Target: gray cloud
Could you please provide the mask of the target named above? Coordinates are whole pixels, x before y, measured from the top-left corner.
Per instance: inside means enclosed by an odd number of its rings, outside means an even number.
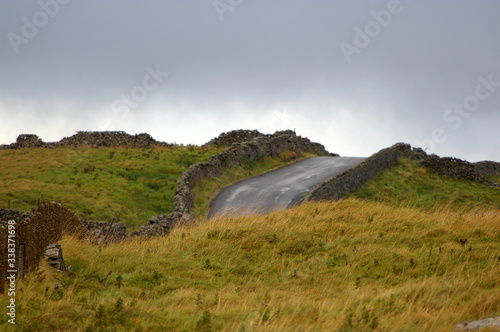
[[[54,0],[42,0],[38,2],[3,1],[0,5],[0,143],[11,143],[19,133],[35,133],[47,140],[58,140],[79,130],[102,130],[103,126],[132,133],[147,132],[161,140],[201,144],[223,131],[240,128],[258,129],[269,132],[277,129],[296,128],[298,133],[325,144],[330,150],[346,155],[366,155],[399,141],[424,146],[441,155],[450,155],[471,160],[491,159],[499,160],[500,87],[479,104],[456,128],[443,117],[447,110],[475,93],[479,78],[492,75],[494,82],[500,82],[500,23],[496,17],[500,7],[496,1],[399,1],[315,1],[220,1],[233,9],[223,13],[221,21],[212,1],[71,1],[64,5]],[[43,20],[44,7],[56,11],[28,42],[12,47],[12,33],[22,37],[25,21]],[[356,31],[363,31],[372,24],[368,43],[351,55],[349,64],[340,46],[342,42],[355,46]],[[158,67],[170,74],[151,90],[142,86],[149,69]],[[141,100],[132,108],[116,108],[116,100],[134,93]],[[387,24],[377,23],[375,16],[383,17],[395,3],[398,9]],[[441,139],[432,146],[428,145],[436,128],[441,130]]]

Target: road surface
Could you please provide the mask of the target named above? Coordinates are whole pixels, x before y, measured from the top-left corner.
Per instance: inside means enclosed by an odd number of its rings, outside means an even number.
[[[317,184],[323,182],[366,159],[359,157],[311,157],[269,172],[240,181],[230,186],[223,188],[211,203],[208,218],[218,215],[225,216],[237,214],[264,214],[272,211],[290,208]]]

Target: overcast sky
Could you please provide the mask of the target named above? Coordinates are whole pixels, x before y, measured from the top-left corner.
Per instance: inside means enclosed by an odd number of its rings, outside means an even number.
[[[35,133],[45,141],[56,141],[82,130],[123,130],[132,134],[146,132],[161,141],[201,145],[222,132],[237,129],[256,129],[266,133],[294,128],[298,134],[324,144],[328,150],[346,156],[367,156],[397,142],[406,142],[443,156],[451,156],[471,160],[500,160],[500,1],[402,1],[209,0],[147,1],[49,0],[31,1],[1,0],[0,5],[0,144],[11,144],[20,133]]]

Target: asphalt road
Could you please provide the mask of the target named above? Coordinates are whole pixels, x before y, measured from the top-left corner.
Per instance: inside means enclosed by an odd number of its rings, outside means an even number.
[[[222,189],[211,203],[208,218],[218,215],[226,216],[237,214],[264,214],[272,211],[286,209],[294,205],[317,184],[326,180],[357,164],[365,159],[360,157],[313,157],[296,162],[266,173],[243,180]]]

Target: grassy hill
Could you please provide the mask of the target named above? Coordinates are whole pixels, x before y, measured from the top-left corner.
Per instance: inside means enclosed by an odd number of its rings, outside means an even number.
[[[448,205],[452,208],[470,209],[474,208],[489,209],[500,209],[500,188],[488,186],[478,182],[453,179],[449,177],[436,175],[427,169],[418,165],[418,161],[403,158],[396,166],[379,174],[350,196],[364,199],[373,200],[397,206],[408,206],[427,210],[431,210]],[[500,177],[489,179],[494,182],[500,183]]]
[[[79,217],[92,220],[107,221],[114,217],[116,213],[121,213],[121,221],[133,229],[145,223],[148,218],[159,213],[169,213],[173,208],[173,199],[178,178],[191,164],[207,160],[214,154],[220,152],[223,148],[190,146],[174,146],[172,147],[138,148],[69,148],[0,150],[0,206],[24,211],[28,211],[34,206],[41,195],[46,199],[60,202],[76,213]]]
[[[133,238],[118,244],[99,246],[67,237],[61,241],[66,261],[73,268],[67,276],[53,274],[47,265],[19,282],[17,328],[27,331],[75,330],[80,331],[346,331],[451,331],[457,322],[500,315],[500,188],[434,175],[411,160],[402,160],[398,166],[381,173],[344,201],[331,203],[308,203],[289,210],[258,217],[247,216],[207,221],[201,216],[192,225],[176,228],[169,237],[145,239]],[[217,185],[234,180],[258,167],[249,163],[246,168],[234,168],[224,179],[202,184],[198,198],[210,194]],[[82,164],[76,174],[62,172],[61,179],[79,176],[91,187],[98,185],[101,174],[94,180],[90,171],[84,173]],[[139,164],[134,158],[126,160],[125,150],[111,157],[103,151],[101,169],[114,159]],[[75,183],[74,190],[59,195],[67,202],[78,188]],[[66,287],[53,291],[53,285],[59,279]],[[0,307],[5,307],[9,298],[0,295]],[[137,181],[147,187],[148,177],[138,177]],[[149,150],[139,150],[133,155],[138,158]],[[144,159],[144,167],[156,155]]]
[[[221,152],[224,147],[208,146],[173,146],[171,147],[137,148],[73,148],[0,150],[0,160],[2,164],[0,168],[0,207],[29,211],[43,194],[44,199],[60,202],[76,213],[81,218],[100,221],[109,221],[119,212],[121,220],[132,229],[136,229],[151,217],[160,213],[170,213],[173,209],[173,200],[178,178],[190,165],[207,160],[213,155]],[[291,151],[287,151],[276,157],[266,157],[256,161],[249,161],[240,166],[232,166],[223,177],[204,181],[196,190],[197,207],[195,212],[201,216],[206,214],[209,200],[221,187],[249,176],[255,175],[300,159],[313,156],[312,154],[298,155]]]
[[[214,220],[176,229],[170,236],[146,240],[130,239],[122,243],[99,247],[67,237],[61,242],[67,262],[73,267],[68,276],[53,275],[45,265],[39,273],[30,275],[22,282],[18,294],[18,326],[27,331],[73,330],[78,331],[351,331],[450,331],[456,322],[498,315],[500,305],[499,274],[500,210],[465,210],[444,208],[432,212],[351,198],[337,203],[309,203],[284,212],[273,213],[263,217],[243,217]],[[54,277],[66,284],[64,289],[52,291]],[[7,298],[1,297],[0,306],[5,307]]]

